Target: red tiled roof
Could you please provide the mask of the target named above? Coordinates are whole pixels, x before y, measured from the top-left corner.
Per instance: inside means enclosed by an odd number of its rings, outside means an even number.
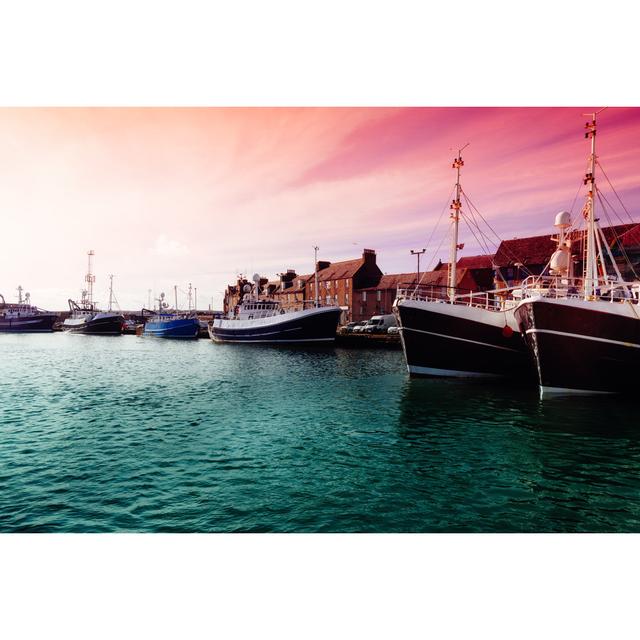
[[[352,278],[361,267],[363,266],[364,262],[363,258],[356,259],[333,263],[328,267],[319,271],[318,272],[318,281],[324,281],[348,278]]]
[[[621,242],[624,247],[635,247],[640,245],[640,224],[633,227],[629,230],[622,234],[620,238]]]
[[[515,262],[520,262],[524,265],[544,265],[549,261],[557,246],[551,235],[528,237],[502,241],[494,257],[494,263],[499,267],[513,266]],[[616,236],[620,236],[638,225],[632,224],[623,224],[603,228],[604,235],[609,245],[613,242]],[[581,256],[583,231],[575,230],[571,233],[573,237],[572,254]]]
[[[525,265],[542,265],[546,264],[557,247],[556,242],[552,240],[550,236],[536,236],[521,238],[515,238],[511,240],[502,240],[494,257],[494,263],[499,267],[513,266],[517,261]]]
[[[357,290],[364,291],[370,291],[391,289],[395,290],[401,284],[416,284],[416,275],[415,271],[410,273],[394,274],[387,274],[382,276],[376,286],[368,287]]]
[[[457,262],[457,268],[478,269],[492,269],[492,264],[493,256],[481,255],[474,256],[465,256],[460,258]]]
[[[359,291],[372,291],[389,289],[394,290],[403,285],[414,285],[418,283],[416,271],[411,273],[393,274],[389,274],[382,276],[378,284],[375,286],[359,289]],[[442,267],[437,270],[425,272],[421,272],[419,283],[423,285],[444,286],[448,286],[448,269]],[[456,278],[458,286],[469,270],[466,268],[456,270]]]

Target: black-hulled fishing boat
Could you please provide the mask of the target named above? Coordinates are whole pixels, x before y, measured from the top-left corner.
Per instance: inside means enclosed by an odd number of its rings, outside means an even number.
[[[458,245],[458,229],[462,206],[461,195],[460,171],[463,164],[462,153],[464,146],[453,161],[457,174],[455,198],[451,204],[452,235],[448,276],[448,286],[400,285],[394,305],[394,312],[397,318],[407,367],[410,375],[417,376],[472,378],[487,378],[506,377],[522,379],[532,375],[531,363],[513,313],[516,302],[509,288],[474,293],[457,289],[456,270]]]
[[[598,162],[595,149],[596,117],[596,112],[586,124],[586,136],[591,142],[590,166],[584,180],[588,193],[582,213],[587,222],[583,244],[586,250],[582,278],[572,277],[571,241],[563,242],[554,256],[555,266],[550,275],[525,280],[523,284],[523,299],[515,310],[515,315],[536,365],[541,396],[589,393],[637,393],[640,367],[640,282],[623,279],[604,232],[600,227],[595,212],[596,201],[606,202],[600,199],[595,177]]]
[[[88,251],[88,272],[84,279],[88,287],[82,291],[82,297],[79,304],[69,298],[70,317],[64,320],[62,327],[64,332],[94,335],[123,335],[125,320],[121,313],[112,311],[113,288],[111,279],[109,311],[100,311],[93,301],[93,286],[95,278],[91,271],[91,259],[94,254],[94,251]]]
[[[339,306],[321,306],[317,300],[303,305],[303,309],[291,310],[283,308],[280,302],[260,293],[260,279],[257,273],[254,277],[255,285],[245,284],[242,300],[228,317],[214,319],[209,325],[209,335],[214,342],[291,344],[302,343],[327,343],[335,340],[337,327],[340,318],[341,310]]]
[[[30,294],[26,293],[23,300],[22,293],[23,289],[20,285],[18,288],[19,295],[18,304],[10,303],[6,303],[4,296],[0,293],[0,332],[38,333],[49,332],[53,332],[53,327],[58,318],[57,314],[40,309],[30,304]]]

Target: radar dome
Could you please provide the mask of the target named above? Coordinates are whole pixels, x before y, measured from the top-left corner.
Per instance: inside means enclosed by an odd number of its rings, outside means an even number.
[[[254,273],[252,277],[253,282],[254,282],[258,283],[260,280],[260,276],[258,273]]]
[[[243,288],[243,290],[246,294],[247,293],[251,292],[251,285],[247,284],[245,284]]]
[[[560,228],[567,228],[571,226],[571,214],[567,211],[561,211],[556,215],[555,220],[554,226]]]
[[[550,270],[552,274],[564,274],[568,273],[570,262],[570,253],[567,247],[562,247],[555,251],[550,260]]]

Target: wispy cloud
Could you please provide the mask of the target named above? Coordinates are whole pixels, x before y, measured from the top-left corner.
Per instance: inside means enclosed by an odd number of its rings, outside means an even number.
[[[585,169],[589,149],[581,130],[589,107],[547,109],[453,108],[139,109],[0,109],[0,207],[3,213],[2,287],[8,292],[20,282],[31,291],[34,303],[59,309],[80,288],[86,264],[86,249],[94,248],[98,287],[105,286],[107,273],[116,273],[119,300],[125,308],[146,300],[148,288],[159,291],[178,283],[193,282],[203,299],[218,298],[237,270],[270,274],[290,266],[306,273],[312,268],[313,245],[320,245],[323,258],[337,260],[357,256],[363,247],[375,248],[383,271],[407,271],[415,267],[408,250],[426,242],[449,197],[455,176],[450,164],[458,147],[466,143],[463,188],[489,222],[504,237],[550,231],[555,212],[570,207]],[[632,214],[640,207],[640,160],[635,156],[640,145],[640,109],[612,107],[600,116],[599,158]],[[446,214],[434,238],[434,250],[447,226]],[[477,250],[472,239],[464,237],[466,253]]]

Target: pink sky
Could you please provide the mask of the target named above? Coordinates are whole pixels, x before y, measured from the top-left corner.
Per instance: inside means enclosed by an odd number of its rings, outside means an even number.
[[[86,251],[95,249],[96,299],[104,306],[111,272],[120,306],[131,310],[147,304],[147,290],[171,292],[174,284],[186,291],[189,281],[198,288],[199,307],[220,306],[223,288],[240,272],[271,277],[288,267],[307,274],[313,269],[313,245],[320,245],[320,258],[333,261],[357,257],[365,247],[377,249],[379,266],[387,273],[412,271],[416,264],[408,250],[427,247],[427,256],[448,259],[447,242],[435,252],[448,229],[446,216],[428,247],[426,243],[451,191],[456,176],[450,165],[456,149],[469,141],[461,183],[473,202],[504,238],[552,232],[553,219],[558,210],[570,208],[584,172],[589,150],[583,135],[586,107],[552,108],[0,108],[0,201],[3,237],[0,267],[0,292],[11,302],[19,283],[32,294],[33,303],[51,309],[65,309],[67,297],[78,298],[86,268]],[[598,156],[635,221],[640,200],[640,108],[609,108],[599,116]],[[460,227],[465,256],[481,252],[464,225]],[[599,186],[610,194],[604,179]],[[579,214],[581,198],[573,211]]]

